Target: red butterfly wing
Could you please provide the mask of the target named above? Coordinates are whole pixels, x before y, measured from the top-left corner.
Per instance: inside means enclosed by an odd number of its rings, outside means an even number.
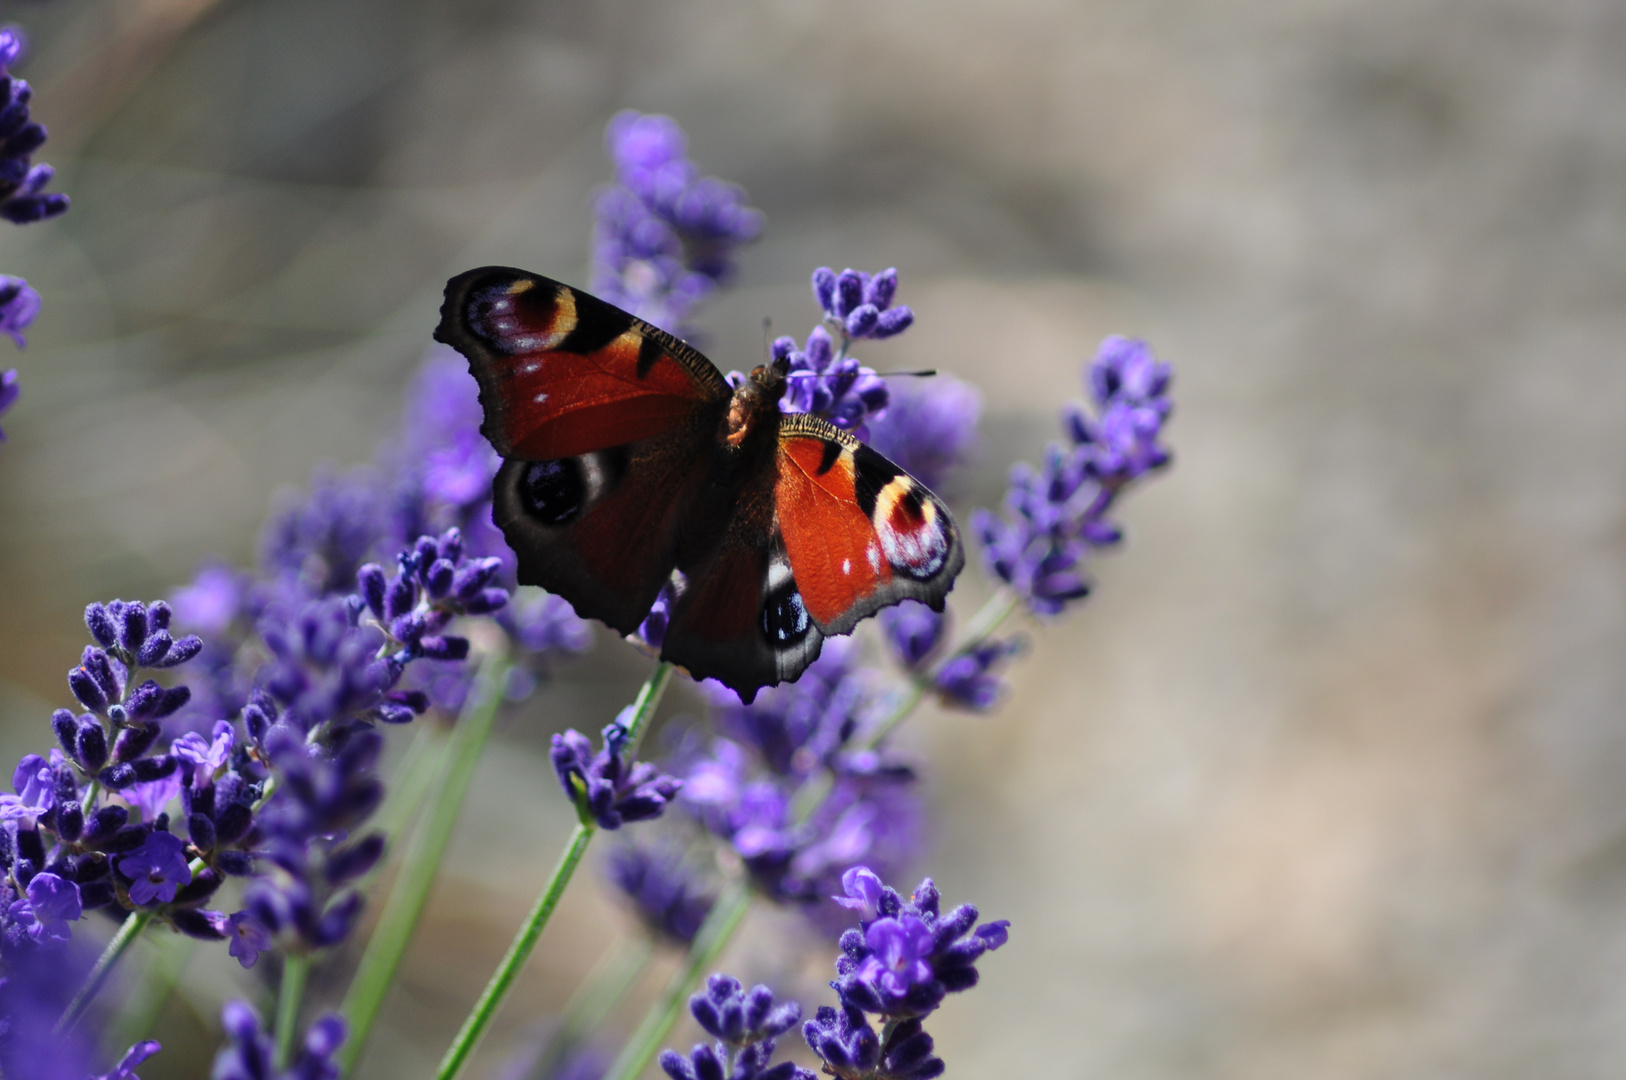
[[[794,679],[821,653],[823,635],[808,615],[775,524],[774,492],[778,481],[770,431],[760,459],[747,460],[735,474],[729,503],[705,508],[692,519],[705,533],[690,536],[692,557],[679,560],[684,579],[663,640],[662,658],[683,666],[696,678],[715,677],[733,689],[749,704],[760,687]]]
[[[780,427],[778,480],[775,493],[779,532],[807,612],[825,635],[847,634],[859,620],[903,599],[917,599],[940,611],[954,579],[965,563],[959,533],[945,506],[919,482],[883,456],[817,417],[800,414],[785,417]]]
[[[481,429],[502,456],[537,461],[571,457],[659,435],[684,426],[700,407],[727,401],[732,391],[714,365],[687,344],[607,303],[551,279],[508,268],[488,267],[463,273],[449,281],[436,338],[465,354],[478,383],[486,420]]]

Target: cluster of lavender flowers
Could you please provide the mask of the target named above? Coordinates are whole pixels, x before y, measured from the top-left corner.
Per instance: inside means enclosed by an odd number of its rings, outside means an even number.
[[[70,203],[67,194],[43,192],[55,174],[50,165],[32,163],[32,155],[47,141],[45,126],[30,119],[31,86],[10,74],[9,68],[20,56],[23,42],[13,29],[0,29],[0,218],[18,225],[49,219],[66,211]],[[25,344],[23,330],[34,320],[42,303],[39,295],[24,279],[0,274],[0,332],[9,335],[21,349]],[[0,415],[4,414],[21,394],[16,370],[0,370]],[[5,441],[4,431],[0,428],[0,443]]]
[[[0,993],[0,1067],[8,1076],[85,1078],[90,1060],[83,1038],[47,1039],[83,967],[72,963],[75,926],[86,912],[136,913],[198,939],[221,941],[244,968],[270,948],[301,955],[331,948],[351,934],[364,903],[354,884],[382,857],[386,837],[364,826],[384,795],[377,768],[384,726],[408,723],[442,699],[462,700],[470,641],[456,630],[461,621],[488,619],[539,672],[549,656],[578,652],[587,645],[587,629],[558,598],[537,595],[513,604],[512,558],[489,519],[494,455],[465,453],[480,418],[472,379],[431,361],[412,392],[407,436],[384,454],[388,467],[317,477],[309,492],[289,498],[267,529],[260,570],[252,575],[210,565],[170,602],[91,604],[84,619],[93,640],[66,682],[81,711],[59,709],[51,721],[60,748],[23,757],[13,776],[14,794],[0,794],[0,958],[11,994]],[[234,1002],[223,1019],[230,1041],[216,1074],[262,1077],[266,1041],[250,1008]],[[330,1016],[314,1022],[290,1077],[337,1075],[331,1059],[344,1037],[343,1024]],[[243,882],[239,910],[212,906],[233,877]],[[163,686],[154,678],[184,665],[197,676],[190,685]],[[50,1002],[43,1025],[17,1022],[41,1001]],[[87,1063],[39,1074],[29,1062]],[[408,529],[444,525],[438,533],[403,542]],[[172,631],[172,622],[205,631],[210,641]],[[393,573],[369,558],[393,551]]]
[[[609,124],[606,140],[617,178],[598,195],[594,228],[592,290],[600,297],[679,337],[686,336],[687,320],[694,308],[729,280],[734,272],[733,251],[758,236],[764,223],[762,213],[746,205],[744,191],[736,185],[705,175],[687,157],[687,137],[671,117],[627,111],[617,114]]]

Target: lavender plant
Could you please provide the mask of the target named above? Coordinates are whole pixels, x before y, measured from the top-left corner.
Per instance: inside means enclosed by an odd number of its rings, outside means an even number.
[[[503,701],[528,695],[559,661],[588,647],[588,630],[561,599],[515,586],[514,563],[491,519],[491,482],[499,459],[480,435],[474,384],[458,358],[434,352],[411,387],[403,433],[364,469],[321,473],[277,508],[252,571],[210,564],[168,601],[91,603],[84,613],[90,641],[66,681],[74,705],[51,716],[57,747],[21,758],[0,806],[0,1071],[13,1080],[92,1078],[109,976],[153,923],[223,948],[245,969],[278,957],[276,1012],[268,1023],[245,1001],[225,1005],[216,1078],[337,1078],[354,1068],[420,916],[493,721]],[[887,610],[866,635],[833,639],[799,682],[769,689],[748,706],[720,684],[704,685],[708,717],[671,723],[662,762],[637,757],[673,668],[662,663],[595,743],[574,729],[553,737],[551,763],[578,823],[546,885],[437,1070],[442,1080],[457,1076],[495,1015],[599,830],[622,836],[606,865],[638,918],[642,936],[579,991],[531,1075],[633,1080],[655,1057],[685,1005],[713,1042],[658,1057],[673,1080],[809,1080],[813,1073],[774,1054],[803,1009],[713,970],[753,903],[806,915],[811,949],[837,942],[835,1003],[819,1005],[800,1033],[826,1074],[849,1080],[926,1080],[946,1070],[923,1026],[945,997],[976,985],[979,960],[1008,941],[1008,922],[982,922],[969,904],[945,911],[929,877],[907,899],[883,881],[913,870],[927,822],[915,764],[891,745],[891,735],[925,698],[980,713],[996,706],[1021,638],[993,636],[1018,609],[1052,619],[1087,595],[1086,558],[1123,540],[1110,516],[1120,495],[1165,466],[1170,370],[1141,342],[1109,337],[1085,375],[1094,408],[1065,411],[1066,445],[1052,447],[1041,468],[1015,468],[1002,517],[979,511],[972,522],[997,593],[955,639],[949,615],[912,603]],[[733,272],[733,252],[763,225],[738,187],[701,175],[672,119],[627,112],[612,119],[607,140],[617,179],[596,201],[593,283],[598,294],[674,332]],[[894,387],[857,357],[913,325],[896,273],[817,269],[811,284],[820,319],[803,342],[780,337],[771,349],[791,370],[782,410],[815,413],[867,439],[934,487],[951,483],[974,443],[981,402],[971,388],[948,377]],[[306,1021],[302,1007],[307,972],[355,934],[365,904],[378,899],[374,868],[393,850],[401,861],[339,1011]],[[44,132],[25,138],[27,86],[11,80],[0,129],[22,113],[0,155],[25,171],[0,201],[0,215],[19,222],[60,214],[66,198],[39,194],[50,171],[26,163]],[[591,1047],[657,945],[683,952],[673,978],[608,1067]],[[388,805],[378,762],[389,731],[416,729]],[[114,914],[120,927],[95,961],[84,955],[82,925],[90,911]],[[127,1078],[159,1045],[141,1037],[101,1077]],[[662,597],[634,641],[658,647],[670,598]],[[16,399],[15,373],[0,378],[0,412]],[[0,31],[0,61],[15,58],[15,41]]]
[[[32,156],[47,141],[46,127],[30,119],[31,86],[10,73],[10,68],[21,56],[24,43],[14,29],[0,29],[0,219],[19,225],[45,220],[63,214],[69,206],[68,195],[42,191],[54,177],[52,166],[32,163]],[[26,344],[23,330],[32,323],[42,305],[40,295],[21,278],[0,274],[0,332],[10,336],[20,349]],[[0,369],[0,416],[7,412],[21,394],[17,371]],[[0,428],[0,444],[5,441],[4,431]]]

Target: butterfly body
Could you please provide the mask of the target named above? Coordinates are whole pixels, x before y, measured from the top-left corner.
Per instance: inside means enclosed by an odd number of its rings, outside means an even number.
[[[598,618],[625,635],[640,626],[669,580],[679,583],[661,653],[698,677],[716,677],[749,701],[761,687],[794,678],[818,656],[824,636],[850,632],[859,619],[908,597],[940,609],[964,558],[957,527],[939,500],[891,462],[817,416],[780,413],[787,372],[773,365],[759,367],[736,389],[706,358],[685,343],[586,293],[523,271],[490,266],[451,279],[435,337],[464,353],[480,386],[485,434],[505,460],[494,481],[493,517],[518,557],[519,580],[564,596],[583,617]]]

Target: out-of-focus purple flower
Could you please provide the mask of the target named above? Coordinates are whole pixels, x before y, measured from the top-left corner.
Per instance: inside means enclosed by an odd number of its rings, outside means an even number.
[[[680,851],[628,843],[617,846],[609,857],[608,869],[611,880],[633,902],[636,913],[652,933],[684,947],[690,944],[715,900],[685,864]]]
[[[230,757],[235,744],[235,731],[230,721],[220,720],[215,723],[211,739],[205,739],[197,733],[187,733],[172,744],[171,752],[190,769],[192,787],[197,788],[209,786],[217,772],[224,768]]]
[[[156,902],[168,903],[174,900],[178,888],[193,880],[185,853],[185,844],[177,837],[166,831],[155,830],[149,834],[141,846],[119,858],[116,863],[119,873],[130,879],[129,892],[132,901],[143,906]]]
[[[9,335],[20,349],[27,344],[22,331],[33,322],[41,307],[41,297],[24,279],[0,274],[0,332]],[[4,203],[0,201],[0,215],[4,214]],[[1,166],[4,158],[0,158]]]
[[[616,183],[599,194],[595,216],[593,290],[601,297],[666,330],[681,335],[692,309],[733,275],[733,250],[761,233],[762,213],[747,206],[741,188],[704,175],[686,156],[685,134],[670,117],[628,111],[611,118],[605,141],[616,170]]]
[[[658,655],[663,645],[665,633],[668,627],[673,606],[676,601],[677,589],[670,579],[662,588],[644,621],[640,625],[632,636],[646,647],[651,655]]]
[[[951,376],[939,375],[933,377],[896,379],[890,385],[890,400],[884,413],[870,422],[868,440],[871,447],[913,475],[930,489],[940,492],[957,468],[964,465],[976,442],[976,430],[982,407],[981,397],[974,387]]]
[[[242,611],[248,584],[246,576],[222,563],[208,563],[198,571],[191,584],[178,589],[170,599],[175,616],[182,625],[210,634],[217,634],[225,631]]]
[[[783,413],[812,413],[862,439],[868,435],[867,420],[880,417],[888,407],[890,392],[889,385],[872,370],[861,366],[857,359],[846,354],[845,341],[839,349],[823,326],[810,331],[805,348],[799,348],[792,337],[780,337],[771,344],[773,361],[787,370],[786,390],[779,407]]]
[[[755,749],[771,771],[784,776],[804,777],[829,761],[871,717],[878,703],[870,673],[859,666],[859,645],[851,636],[828,639],[820,656],[797,681],[765,689],[750,706],[742,704],[736,694],[716,682],[704,682],[718,731]]]
[[[956,656],[943,665],[933,677],[933,685],[944,704],[972,711],[985,711],[993,707],[1004,693],[1007,684],[994,672],[1009,658],[1022,650],[1024,643],[1019,637],[1005,640],[987,640]]]
[[[389,518],[387,488],[382,475],[372,468],[361,468],[342,475],[323,468],[312,475],[308,492],[288,492],[279,497],[279,507],[261,535],[261,564],[268,577],[298,591],[293,600],[348,592],[354,587],[357,569],[372,555],[375,547],[383,540]]]
[[[878,621],[887,642],[900,663],[911,670],[919,668],[936,655],[944,640],[948,621],[946,613],[935,612],[926,604],[911,600],[906,600],[879,613]]]
[[[588,739],[574,729],[553,737],[551,757],[561,786],[581,813],[591,816],[603,829],[616,830],[624,823],[658,818],[682,786],[682,781],[660,773],[651,762],[630,762],[627,745],[630,737],[624,721],[631,707],[603,730],[604,747],[595,754]]]
[[[104,1074],[91,1078],[91,1080],[140,1080],[133,1070],[162,1049],[161,1044],[152,1040],[147,1040],[136,1043],[129,1048],[112,1070]]]
[[[706,990],[689,998],[691,1011],[700,1027],[719,1041],[714,1046],[696,1045],[687,1058],[669,1049],[660,1054],[660,1066],[674,1080],[798,1080],[816,1080],[813,1074],[789,1062],[771,1065],[776,1037],[793,1028],[801,1016],[800,1005],[791,1001],[775,1009],[772,989],[760,984],[746,992],[737,979],[716,972],[709,978]]]
[[[178,769],[151,781],[134,783],[117,792],[131,807],[139,812],[143,822],[153,822],[180,794],[184,782]]]
[[[448,347],[437,345],[422,365],[410,386],[402,430],[399,469],[417,474],[424,496],[433,504],[459,513],[490,497],[492,479],[501,460],[480,432],[483,414],[478,398],[478,387],[464,360]]]
[[[68,941],[72,934],[65,923],[78,920],[83,912],[78,885],[53,873],[43,872],[37,874],[28,882],[25,899],[18,899],[10,905],[9,918],[36,942]]]
[[[906,306],[891,305],[899,282],[895,267],[873,275],[848,268],[838,275],[828,267],[819,267],[812,276],[813,292],[825,316],[848,339],[883,339],[901,333],[913,323],[913,312]]]
[[[267,928],[254,919],[246,910],[229,916],[226,933],[229,941],[228,952],[245,969],[252,968],[261,953],[272,948],[272,936]]]
[[[93,1024],[77,1024],[74,1029],[60,1034],[53,1029],[89,967],[93,955],[55,941],[40,947],[22,934],[23,948],[11,937],[16,928],[10,926],[0,944],[6,970],[0,986],[0,1068],[8,1080],[84,1080],[92,1075],[95,1053]],[[9,893],[9,887],[0,884],[0,894]]]
[[[19,377],[16,370],[5,370],[0,372],[0,415],[4,414],[18,399],[20,395]],[[0,443],[4,443],[6,439],[4,430],[0,428]]]
[[[252,1007],[242,1001],[230,1001],[222,1009],[221,1023],[230,1043],[217,1053],[212,1074],[213,1080],[338,1080],[342,1070],[334,1058],[347,1038],[347,1025],[337,1014],[327,1014],[312,1022],[306,1033],[299,1052],[286,1071],[273,1070],[271,1038],[261,1028],[259,1019]]]
[[[590,626],[576,614],[572,606],[561,597],[536,590],[527,590],[518,595],[517,600],[498,614],[497,619],[521,648],[532,654],[575,655],[585,652],[591,643]]]
[[[1051,447],[1040,470],[1021,463],[1012,469],[1003,518],[979,509],[971,524],[984,546],[984,562],[991,573],[1013,588],[1036,614],[1053,615],[1089,593],[1083,567],[1090,550],[1118,544],[1122,531],[1107,517],[1120,493],[1136,481],[1169,464],[1170,453],[1157,441],[1173,406],[1166,393],[1171,379],[1170,365],[1157,361],[1144,342],[1112,336],[1105,340],[1086,377],[1095,401],[1094,417],[1074,407],[1062,417],[1072,445]]]

